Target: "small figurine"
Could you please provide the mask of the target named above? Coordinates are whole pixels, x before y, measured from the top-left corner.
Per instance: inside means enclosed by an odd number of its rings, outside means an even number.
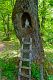
[[[28,19],[26,19],[25,24],[25,28],[26,28],[30,27]]]

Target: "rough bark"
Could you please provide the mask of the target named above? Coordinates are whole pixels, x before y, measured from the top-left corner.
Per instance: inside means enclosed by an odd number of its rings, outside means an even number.
[[[32,49],[33,47],[32,56],[33,61],[34,60],[38,60],[40,65],[40,72],[42,72],[42,74],[39,75],[41,75],[40,80],[43,80],[43,67],[44,56],[44,52],[42,44],[42,41],[40,33],[40,27],[38,17],[38,0],[17,0],[14,7],[12,15],[12,20],[14,24],[14,29],[15,27],[16,34],[20,41],[21,43],[21,38],[24,37],[32,37]],[[21,20],[22,16],[24,13],[28,13],[30,15],[32,27],[28,28],[29,29],[23,28],[22,29],[22,24]],[[27,15],[26,14],[26,16],[27,16]],[[23,19],[22,18],[22,20],[23,20]]]

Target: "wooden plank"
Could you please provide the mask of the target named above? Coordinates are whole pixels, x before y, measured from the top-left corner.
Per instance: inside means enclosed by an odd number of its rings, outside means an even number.
[[[21,76],[25,77],[30,78],[30,76],[25,74],[20,73]]]
[[[31,67],[27,67],[23,66],[24,67],[20,67],[22,68],[31,70]]]
[[[32,52],[32,50],[26,49],[21,49],[22,54],[24,52],[28,52],[28,53]]]
[[[30,42],[23,42],[23,44],[27,44],[30,45],[32,43]]]
[[[20,58],[21,61],[30,61],[30,59],[24,58]]]

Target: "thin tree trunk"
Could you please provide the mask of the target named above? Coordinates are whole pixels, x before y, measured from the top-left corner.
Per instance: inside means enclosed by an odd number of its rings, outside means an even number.
[[[3,20],[4,31],[6,34],[5,24],[5,20],[3,14],[2,16]]]
[[[10,39],[10,34],[9,23],[9,13],[8,15],[7,26],[7,38]]]
[[[0,71],[0,80],[1,80],[2,72],[1,68]]]
[[[15,0],[11,0],[11,5],[13,10]]]

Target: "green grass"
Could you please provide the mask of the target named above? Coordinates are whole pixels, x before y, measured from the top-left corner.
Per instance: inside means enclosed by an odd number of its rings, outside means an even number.
[[[48,80],[53,80],[53,75],[48,75]]]
[[[36,62],[35,65],[33,62],[31,66],[32,71],[31,72],[32,76],[35,80],[39,80],[40,78],[40,73],[39,66]]]
[[[0,63],[1,75],[2,79],[3,77],[4,75],[7,79],[8,80],[16,80],[18,74],[17,63],[16,61],[17,57],[16,59],[14,58],[10,59],[7,60],[5,59],[0,59]]]
[[[1,59],[0,57],[0,68],[2,73],[1,74],[2,79],[4,75],[7,79],[8,80],[16,80],[18,76],[18,63],[17,65],[18,62],[16,57],[12,58],[6,59],[5,58]],[[32,66],[32,77],[36,79],[37,80],[39,80],[40,75],[38,65],[33,63],[32,62],[31,68]]]
[[[44,53],[45,51],[45,65],[44,63],[45,67],[45,68],[47,71],[51,69],[51,67],[53,71],[53,45],[49,44],[48,43],[46,47],[45,45]],[[52,74],[48,74],[47,79],[48,80],[53,80],[53,72]]]
[[[1,52],[0,53],[0,68],[2,72],[0,73],[2,78],[6,77],[7,79],[8,80],[16,80],[18,76],[18,60],[17,62],[18,58],[17,58],[19,53],[20,43],[18,39],[17,39],[15,35],[11,35],[11,40],[9,41],[3,41],[1,42],[5,44],[5,47],[3,51]],[[47,70],[49,66],[48,63],[51,63],[53,67],[53,46],[52,45],[48,45],[47,43],[47,47],[44,47],[45,57],[45,66],[46,70]],[[40,78],[40,76],[39,65],[35,63],[36,64],[32,63],[31,68],[32,66],[32,71],[31,71],[32,73],[32,77],[36,79],[37,80],[41,79]],[[48,75],[48,80],[53,80],[53,75]],[[1,38],[3,39],[2,36]],[[1,40],[0,39],[0,41],[1,41]],[[51,65],[50,64],[50,66],[51,66]]]

